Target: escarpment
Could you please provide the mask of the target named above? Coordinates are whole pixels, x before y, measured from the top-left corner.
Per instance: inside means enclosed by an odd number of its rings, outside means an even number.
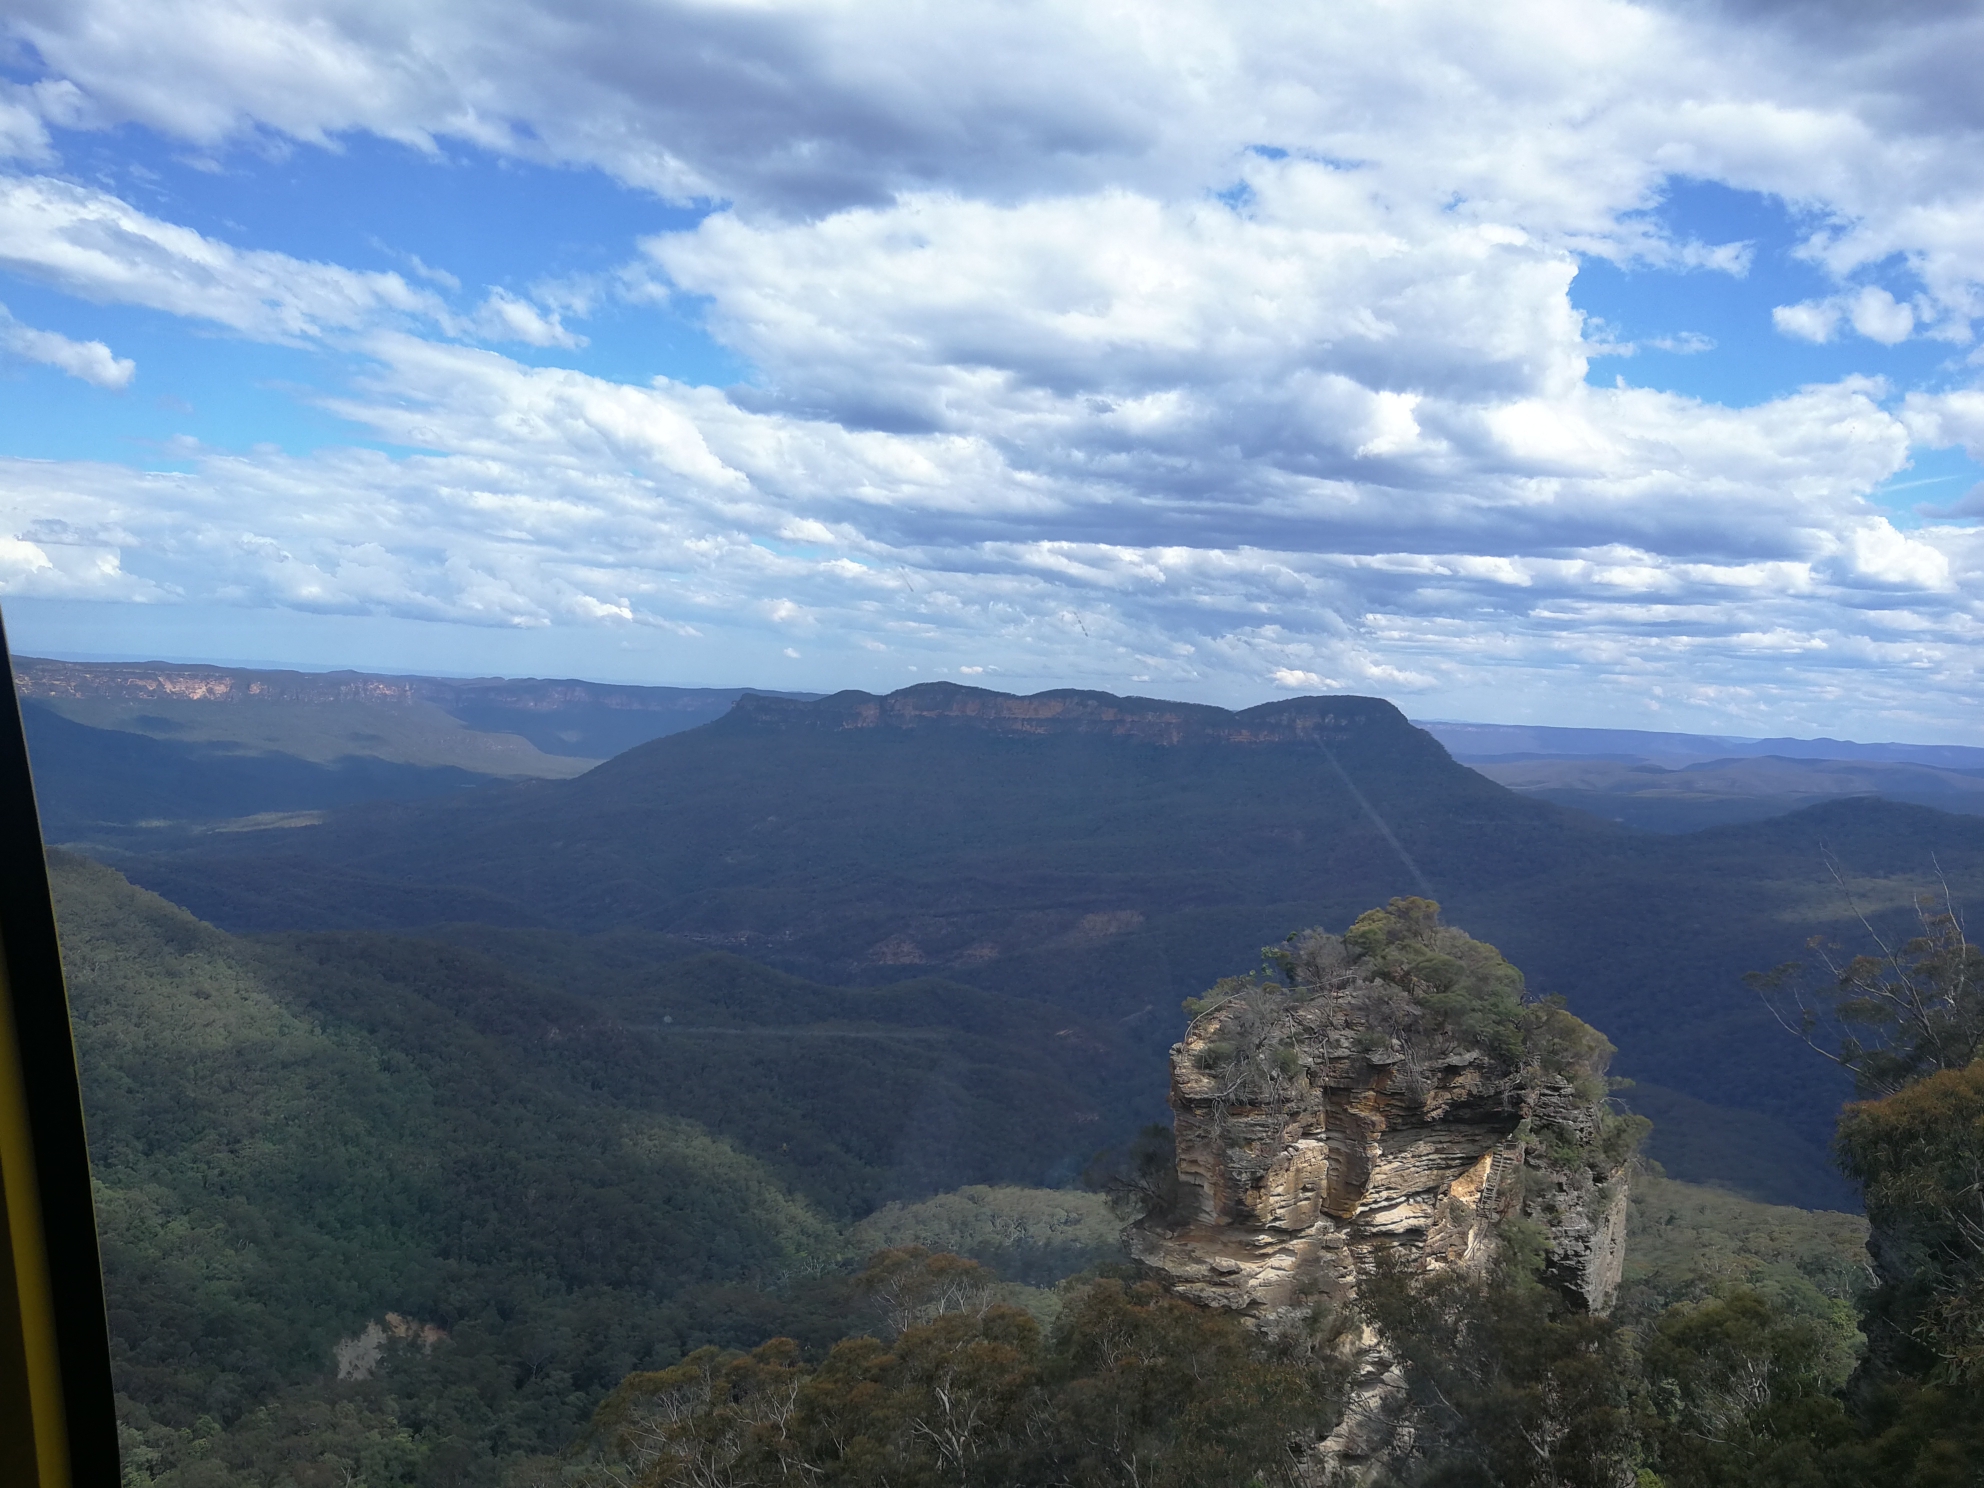
[[[1180,1295],[1275,1330],[1302,1328],[1319,1316],[1355,1320],[1359,1285],[1380,1271],[1425,1275],[1450,1267],[1484,1273],[1514,1247],[1578,1310],[1606,1310],[1620,1281],[1626,1212],[1626,1166],[1645,1124],[1604,1108],[1609,1042],[1558,1006],[1525,1000],[1521,977],[1494,949],[1438,922],[1438,905],[1412,898],[1362,916],[1344,937],[1308,931],[1271,956],[1269,973],[1221,982],[1201,1003],[1172,1057],[1176,1198],[1131,1229],[1132,1249]],[[1405,1392],[1382,1338],[1354,1325],[1338,1339],[1358,1374],[1345,1423],[1324,1447],[1336,1461],[1382,1455]]]

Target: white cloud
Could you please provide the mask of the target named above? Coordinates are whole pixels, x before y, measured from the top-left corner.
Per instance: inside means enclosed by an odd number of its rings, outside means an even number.
[[[1280,667],[1270,673],[1269,679],[1275,686],[1286,689],[1316,692],[1327,692],[1337,690],[1340,685],[1332,679],[1326,679],[1316,672],[1285,667]]]
[[[1984,460],[1984,389],[1963,389],[1943,394],[1909,393],[1904,399],[1900,416],[1914,439],[1928,447],[1943,448],[1961,445],[1973,459]]]
[[[446,333],[544,347],[581,348],[586,339],[566,329],[557,313],[495,287],[472,313],[458,315],[438,293],[411,285],[396,272],[362,271],[262,250],[246,250],[144,213],[114,195],[53,177],[0,175],[0,266],[94,302],[136,305],[215,323],[257,339],[290,342],[395,323],[426,323]],[[423,277],[445,281],[420,264]]]
[[[1035,677],[1241,698],[1260,685],[1465,696],[1470,687],[1576,685],[1599,694],[1658,686],[1747,688],[1785,708],[1850,672],[1865,698],[1907,699],[1920,716],[1961,713],[1981,636],[1974,605],[1984,546],[1967,527],[1898,533],[1859,498],[1906,460],[1907,433],[1857,385],[1814,389],[1755,411],[1737,412],[1642,390],[1587,390],[1571,399],[1584,433],[1546,478],[1477,433],[1406,461],[1409,479],[1374,492],[1206,454],[1155,503],[1135,504],[1141,475],[968,432],[864,432],[782,410],[746,411],[706,388],[637,388],[404,337],[380,337],[375,384],[341,409],[397,442],[416,423],[439,454],[395,458],[369,450],[195,456],[192,476],[150,477],[108,466],[16,463],[4,473],[0,528],[45,553],[79,555],[64,573],[24,573],[19,592],[74,592],[82,555],[108,555],[116,583],[155,595],[500,626],[631,625],[707,641],[763,631],[772,654],[803,632],[811,665],[842,651]],[[1110,416],[1062,413],[1066,437],[1079,444]],[[1756,639],[1807,636],[1821,644],[1791,654]],[[1449,408],[1441,417],[1465,435],[1470,414]]]
[[[1714,350],[1717,344],[1713,338],[1694,331],[1684,331],[1671,336],[1651,338],[1646,342],[1648,346],[1677,355],[1695,355]]]
[[[23,159],[38,162],[48,159],[51,153],[48,132],[39,114],[22,95],[27,91],[14,84],[0,82],[0,159]]]
[[[579,348],[587,344],[586,338],[567,330],[556,312],[548,313],[500,288],[492,288],[471,323],[483,339],[520,341],[533,346]]]
[[[0,304],[0,349],[51,367],[107,390],[120,390],[129,385],[137,369],[132,359],[116,357],[109,347],[97,339],[81,343],[56,332],[29,327],[15,320],[5,306]]]
[[[1524,0],[1486,12],[1457,0],[1345,5],[1300,15],[1277,5],[1164,0],[1135,14],[1053,3],[931,8],[900,0],[828,9],[781,0],[739,9],[668,0],[631,10],[622,0],[431,0],[418,4],[192,1],[166,8],[122,0],[20,0],[8,26],[50,69],[48,98],[20,112],[83,126],[135,120],[209,148],[274,132],[317,144],[362,129],[424,148],[449,137],[532,158],[597,166],[643,188],[807,219],[932,191],[989,202],[1120,190],[1177,204],[1234,186],[1252,145],[1358,164],[1395,203],[1442,204],[1463,218],[1557,247],[1742,275],[1754,245],[1664,239],[1644,209],[1673,175],[1714,180],[1815,208],[1810,255],[1842,278],[1901,254],[1924,285],[1914,321],[1957,336],[1984,307],[1984,179],[1970,77],[1952,62],[1984,45],[1984,13],[1938,7],[1886,14],[1877,28],[1732,4],[1658,8],[1608,0]],[[1894,335],[1899,307],[1854,303],[1864,334]]]
[[[46,78],[29,85],[0,78],[0,160],[13,159],[39,164],[51,160],[54,155],[48,125],[75,127],[94,123],[87,99],[71,81],[59,78]]]
[[[1569,0],[1284,6],[1167,0],[1133,11],[1032,1],[991,6],[459,2],[19,0],[12,25],[66,92],[0,98],[0,138],[45,161],[50,119],[74,128],[136,120],[207,148],[274,135],[331,145],[346,130],[596,166],[648,190],[722,205],[696,229],[647,241],[619,293],[702,297],[717,335],[755,369],[748,391],[629,386],[419,339],[415,332],[567,348],[612,276],[453,302],[454,289],[230,246],[53,175],[0,181],[0,263],[81,296],[154,307],[274,340],[341,335],[377,368],[332,410],[421,455],[195,456],[193,476],[165,485],[107,467],[17,467],[9,522],[49,562],[19,582],[74,584],[106,552],[121,583],[169,595],[514,626],[658,626],[685,638],[742,628],[954,667],[961,657],[1009,676],[1146,677],[1167,688],[1322,684],[1492,696],[1539,680],[1733,711],[1805,706],[1850,673],[1870,705],[1957,716],[1978,688],[1980,537],[1967,526],[1901,532],[1865,499],[1921,441],[1984,448],[1973,392],[1908,397],[1851,379],[1739,410],[1584,379],[1600,336],[1566,294],[1581,255],[1742,276],[1753,245],[1667,239],[1651,209],[1675,177],[1776,194],[1801,212],[1831,292],[1773,312],[1781,333],[1806,339],[1964,337],[1984,311],[1984,110],[1968,72],[1984,16],[1930,8],[1864,26],[1832,13]],[[32,537],[83,491],[104,515],[90,540]],[[1645,345],[1684,354],[1709,342],[1681,332]]]
[[[1857,293],[1777,307],[1772,311],[1774,325],[1781,334],[1821,344],[1831,341],[1843,322],[1859,334],[1884,345],[1895,345],[1909,338],[1917,326],[1916,310],[1910,304],[1898,301],[1889,291],[1878,286],[1863,286]]]
[[[819,411],[858,427],[1025,433],[1046,454],[1076,435],[1092,447],[1081,458],[1143,466],[1156,483],[1209,441],[1237,439],[1263,454],[1347,477],[1359,463],[1431,446],[1421,400],[1565,391],[1584,375],[1577,319],[1564,296],[1576,266],[1565,251],[1389,201],[1370,179],[1309,162],[1252,160],[1243,167],[1252,194],[1245,214],[1209,200],[1173,205],[1122,191],[1001,206],[944,195],[914,195],[887,209],[854,208],[813,224],[748,222],[734,213],[712,215],[696,231],[649,241],[647,249],[675,286],[709,298],[717,331],[761,367],[768,406]]]
[[[1841,307],[1834,300],[1817,300],[1773,308],[1773,324],[1780,333],[1800,339],[1822,344],[1831,340],[1841,321]]]
[[[72,115],[104,124],[131,119],[210,148],[270,130],[315,143],[358,129],[422,146],[450,137],[525,156],[599,166],[624,180],[677,197],[711,196],[808,216],[930,188],[1008,200],[1028,193],[1217,188],[1237,151],[1258,144],[1373,165],[1427,200],[1447,199],[1546,236],[1572,234],[1608,251],[1743,273],[1750,244],[1661,243],[1644,220],[1621,221],[1670,174],[1719,180],[1827,209],[1811,251],[1843,275],[1898,252],[1917,254],[1933,301],[1950,310],[1978,278],[1976,92],[1964,60],[1984,41],[1984,19],[1970,7],[1916,7],[1859,23],[1738,4],[1656,7],[1605,0],[1520,0],[1489,11],[1453,0],[1295,10],[1267,3],[1161,0],[1135,11],[1051,3],[933,8],[902,0],[828,8],[781,0],[746,7],[612,0],[499,0],[493,4],[188,0],[167,8],[124,0],[17,0],[9,27],[78,97]]]
[[[396,273],[366,273],[264,251],[242,250],[143,213],[111,194],[48,177],[0,177],[0,265],[88,300],[132,304],[214,322],[262,339],[289,340],[365,325],[390,312],[445,316],[445,306],[428,292],[412,288]]]
[[[1889,292],[1876,286],[1867,286],[1848,302],[1847,314],[1855,330],[1862,335],[1885,345],[1893,345],[1907,339],[1914,327],[1915,314],[1909,305],[1897,302]]]

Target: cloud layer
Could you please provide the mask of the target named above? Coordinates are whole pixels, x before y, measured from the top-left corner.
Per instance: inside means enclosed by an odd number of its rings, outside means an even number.
[[[101,340],[77,341],[56,332],[29,327],[15,320],[5,306],[0,304],[0,350],[27,360],[43,364],[106,390],[121,390],[129,385],[136,372],[135,361],[117,357]]]
[[[8,591],[389,613],[486,625],[658,626],[687,639],[744,635],[807,655],[862,652],[911,665],[1235,697],[1267,686],[1420,693],[1458,709],[1524,693],[1772,731],[1852,714],[1901,732],[1960,728],[1977,706],[1984,553],[1968,497],[1903,527],[1869,497],[1921,448],[1984,449],[1970,345],[1984,307],[1984,116],[1956,56],[1984,45],[1984,15],[1960,6],[1867,23],[1833,10],[1569,3],[1276,6],[863,6],[226,4],[27,0],[13,25],[48,75],[0,96],[0,134],[25,171],[0,180],[0,266],[83,299],[148,307],[273,342],[333,341],[367,370],[331,408],[387,447],[301,456],[186,450],[191,474],[16,462],[5,478]],[[229,244],[151,216],[51,165],[62,132],[132,121],[210,152],[273,139],[332,145],[347,130],[602,169],[633,188],[714,206],[697,228],[626,245],[620,301],[693,303],[754,376],[729,392],[527,366],[466,341],[577,351],[586,296],[493,291],[469,307],[401,277]],[[1751,273],[1752,245],[1676,237],[1650,209],[1677,176],[1774,194],[1803,216],[1803,255],[1833,289],[1774,309],[1775,333],[1810,343],[1945,344],[1954,372],[1910,390],[1855,376],[1741,409],[1586,377],[1604,342],[1571,305],[1581,256],[1704,276]],[[105,347],[12,327],[9,347],[111,388],[132,375]]]

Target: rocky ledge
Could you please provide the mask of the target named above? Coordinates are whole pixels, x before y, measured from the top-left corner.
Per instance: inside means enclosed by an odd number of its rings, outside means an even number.
[[[1626,1166],[1644,1126],[1605,1109],[1607,1040],[1558,1006],[1526,999],[1520,974],[1492,948],[1439,923],[1437,904],[1410,898],[1365,915],[1342,937],[1312,931],[1292,938],[1266,974],[1226,980],[1197,1004],[1186,1037],[1172,1049],[1170,1093],[1177,1151],[1175,1192],[1129,1234],[1133,1250],[1180,1295],[1270,1329],[1299,1328],[1320,1315],[1354,1319],[1359,1282],[1382,1268],[1486,1270],[1511,1240],[1542,1251],[1542,1276],[1578,1308],[1604,1311],[1620,1283],[1626,1206]],[[1346,1420],[1323,1446],[1334,1464],[1385,1455],[1404,1392],[1380,1337],[1355,1328],[1342,1340],[1356,1379]]]

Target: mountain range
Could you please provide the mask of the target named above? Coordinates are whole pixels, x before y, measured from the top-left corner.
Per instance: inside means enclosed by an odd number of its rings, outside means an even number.
[[[1817,1207],[1852,1203],[1824,1151],[1844,1082],[1773,1023],[1739,978],[1797,953],[1812,933],[1847,934],[1854,917],[1828,864],[1837,863],[1876,923],[1894,921],[1938,869],[1973,904],[1984,884],[1984,820],[1878,800],[1850,799],[1758,822],[1682,835],[1653,835],[1507,790],[1465,766],[1381,699],[1298,698],[1240,711],[1068,690],[1023,697],[931,683],[883,697],[851,692],[813,701],[745,695],[718,720],[647,742],[575,778],[497,782],[427,800],[347,806],[304,824],[98,849],[132,878],[231,931],[407,931],[444,924],[465,945],[527,928],[580,937],[634,931],[737,953],[818,982],[875,985],[931,977],[1048,1006],[1115,1030],[1151,1078],[1121,1088],[1155,1090],[1179,1000],[1257,962],[1261,948],[1308,924],[1336,925],[1398,893],[1439,898],[1451,921],[1501,946],[1541,994],[1558,995],[1619,1043],[1618,1073],[1641,1083],[1621,1096],[1660,1123],[1653,1152],[1675,1172]],[[1100,1113],[1116,1126],[1147,1113],[1133,1100]]]
[[[1673,833],[1757,820],[1848,797],[1877,797],[1967,814],[1984,813],[1984,748],[1951,745],[1865,744],[1829,739],[1747,739],[1638,731],[1428,722],[1420,724],[1449,748],[1455,758],[1514,790],[1645,830]]]
[[[879,1246],[938,1246],[998,1268],[997,1297],[1051,1321],[1066,1295],[1043,1288],[1120,1256],[1121,1210],[1065,1182],[1084,1155],[1122,1135],[1108,1120],[1155,1096],[1122,1028],[931,976],[860,988],[801,981],[753,960],[643,932],[572,933],[465,925],[414,935],[358,930],[233,937],[132,886],[107,868],[58,851],[50,856],[87,1106],[127,1475],[174,1488],[375,1483],[481,1488],[570,1481],[565,1446],[623,1374],[669,1367],[704,1345],[744,1348],[783,1334],[815,1361],[839,1338],[883,1325],[857,1274]],[[1717,1191],[1640,1177],[1633,1184],[1624,1310],[1640,1316],[1751,1284],[1847,1340],[1866,1227],[1854,1216],[1763,1207]]]

